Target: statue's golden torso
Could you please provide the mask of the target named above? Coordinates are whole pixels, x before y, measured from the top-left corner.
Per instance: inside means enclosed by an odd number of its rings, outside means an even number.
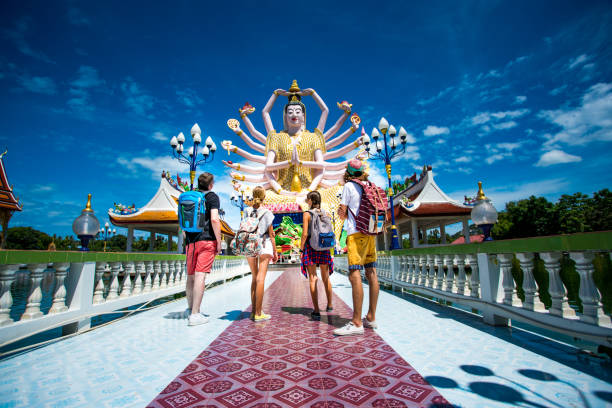
[[[277,132],[273,131],[268,134],[266,142],[266,157],[270,151],[274,151],[276,155],[275,162],[292,161],[295,147],[298,161],[315,161],[314,152],[321,149],[321,153],[325,154],[325,144],[324,137],[320,130],[315,128],[314,132],[302,131],[297,135],[292,137],[285,131]],[[312,179],[311,169],[305,167],[298,163],[286,168],[279,170],[277,180],[283,189],[293,191],[301,191],[309,187]]]

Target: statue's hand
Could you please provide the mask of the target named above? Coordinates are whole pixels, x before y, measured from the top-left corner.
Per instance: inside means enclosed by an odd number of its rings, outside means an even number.
[[[307,96],[312,95],[315,93],[314,89],[310,88],[306,88],[308,89],[304,89],[296,93],[299,95],[302,96]]]
[[[229,167],[233,169],[236,169],[236,165],[230,162],[223,160],[222,159],[223,164],[224,164]]]
[[[288,96],[291,94],[287,91],[282,89],[276,89],[274,92],[275,95],[280,96]]]
[[[223,140],[221,143],[222,148],[227,150],[232,148],[232,141],[228,140]]]

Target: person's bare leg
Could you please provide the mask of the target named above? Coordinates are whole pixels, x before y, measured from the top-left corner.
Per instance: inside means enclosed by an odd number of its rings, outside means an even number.
[[[369,305],[368,312],[366,316],[367,320],[371,322],[375,321],[376,310],[379,293],[379,284],[376,273],[376,268],[367,268],[365,274],[368,281],[369,289]]]
[[[331,282],[329,278],[329,265],[321,264],[320,267],[321,273],[321,277],[325,291],[327,300],[327,308],[331,308],[333,307],[332,302],[332,287]]]
[[[202,272],[197,272],[197,270],[194,274],[193,290],[191,314],[197,314],[200,312],[200,308],[204,292],[205,278],[206,273]]]
[[[257,316],[262,314],[262,308],[264,289],[264,284],[269,262],[271,258],[269,255],[264,255],[259,258],[258,272],[256,281],[255,300],[255,305],[256,309],[255,312]]]
[[[357,328],[362,326],[361,316],[363,299],[363,288],[361,278],[360,270],[349,270],[349,279],[352,287],[353,309],[354,310],[353,315],[352,322]]]
[[[252,274],[251,291],[250,293],[251,297],[252,310],[251,313],[254,317],[255,311],[255,302],[256,284],[258,273],[258,263],[256,257],[246,257]]]
[[[318,303],[318,299],[317,278],[318,280],[316,269],[316,265],[312,264],[313,265],[307,265],[308,277],[309,275],[310,292],[312,300],[314,312],[318,313],[320,312]]]
[[[186,288],[186,292],[187,304],[189,309],[192,309],[193,299],[193,293],[194,275],[192,274],[187,276]]]

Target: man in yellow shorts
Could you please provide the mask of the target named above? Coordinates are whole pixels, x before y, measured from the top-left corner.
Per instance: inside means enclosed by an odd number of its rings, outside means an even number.
[[[353,317],[344,327],[334,330],[334,335],[352,335],[364,333],[364,327],[376,329],[375,314],[379,291],[379,285],[376,273],[376,251],[375,236],[364,234],[357,230],[355,219],[358,213],[363,190],[361,186],[351,180],[367,180],[364,163],[357,159],[353,159],[347,165],[347,169],[344,178],[345,183],[342,195],[341,203],[338,210],[338,214],[341,219],[346,220],[345,228],[347,232],[347,246],[349,269],[349,278],[352,287],[353,307]],[[360,272],[364,268],[369,287],[369,307],[367,315],[362,320],[363,289]]]

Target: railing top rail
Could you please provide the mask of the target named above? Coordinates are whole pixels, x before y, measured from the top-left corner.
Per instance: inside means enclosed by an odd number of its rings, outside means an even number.
[[[102,252],[60,251],[12,250],[0,250],[0,264],[50,263],[59,262],[79,263],[103,261],[107,262],[128,261],[158,261],[185,260],[185,254],[154,253],[152,252],[147,253],[107,252]],[[239,257],[231,256],[217,256],[216,259],[236,259]]]
[[[449,254],[503,253],[532,252],[574,251],[597,250],[612,250],[612,231],[583,233],[505,240],[453,245],[418,248],[404,249],[392,251],[393,255]]]

